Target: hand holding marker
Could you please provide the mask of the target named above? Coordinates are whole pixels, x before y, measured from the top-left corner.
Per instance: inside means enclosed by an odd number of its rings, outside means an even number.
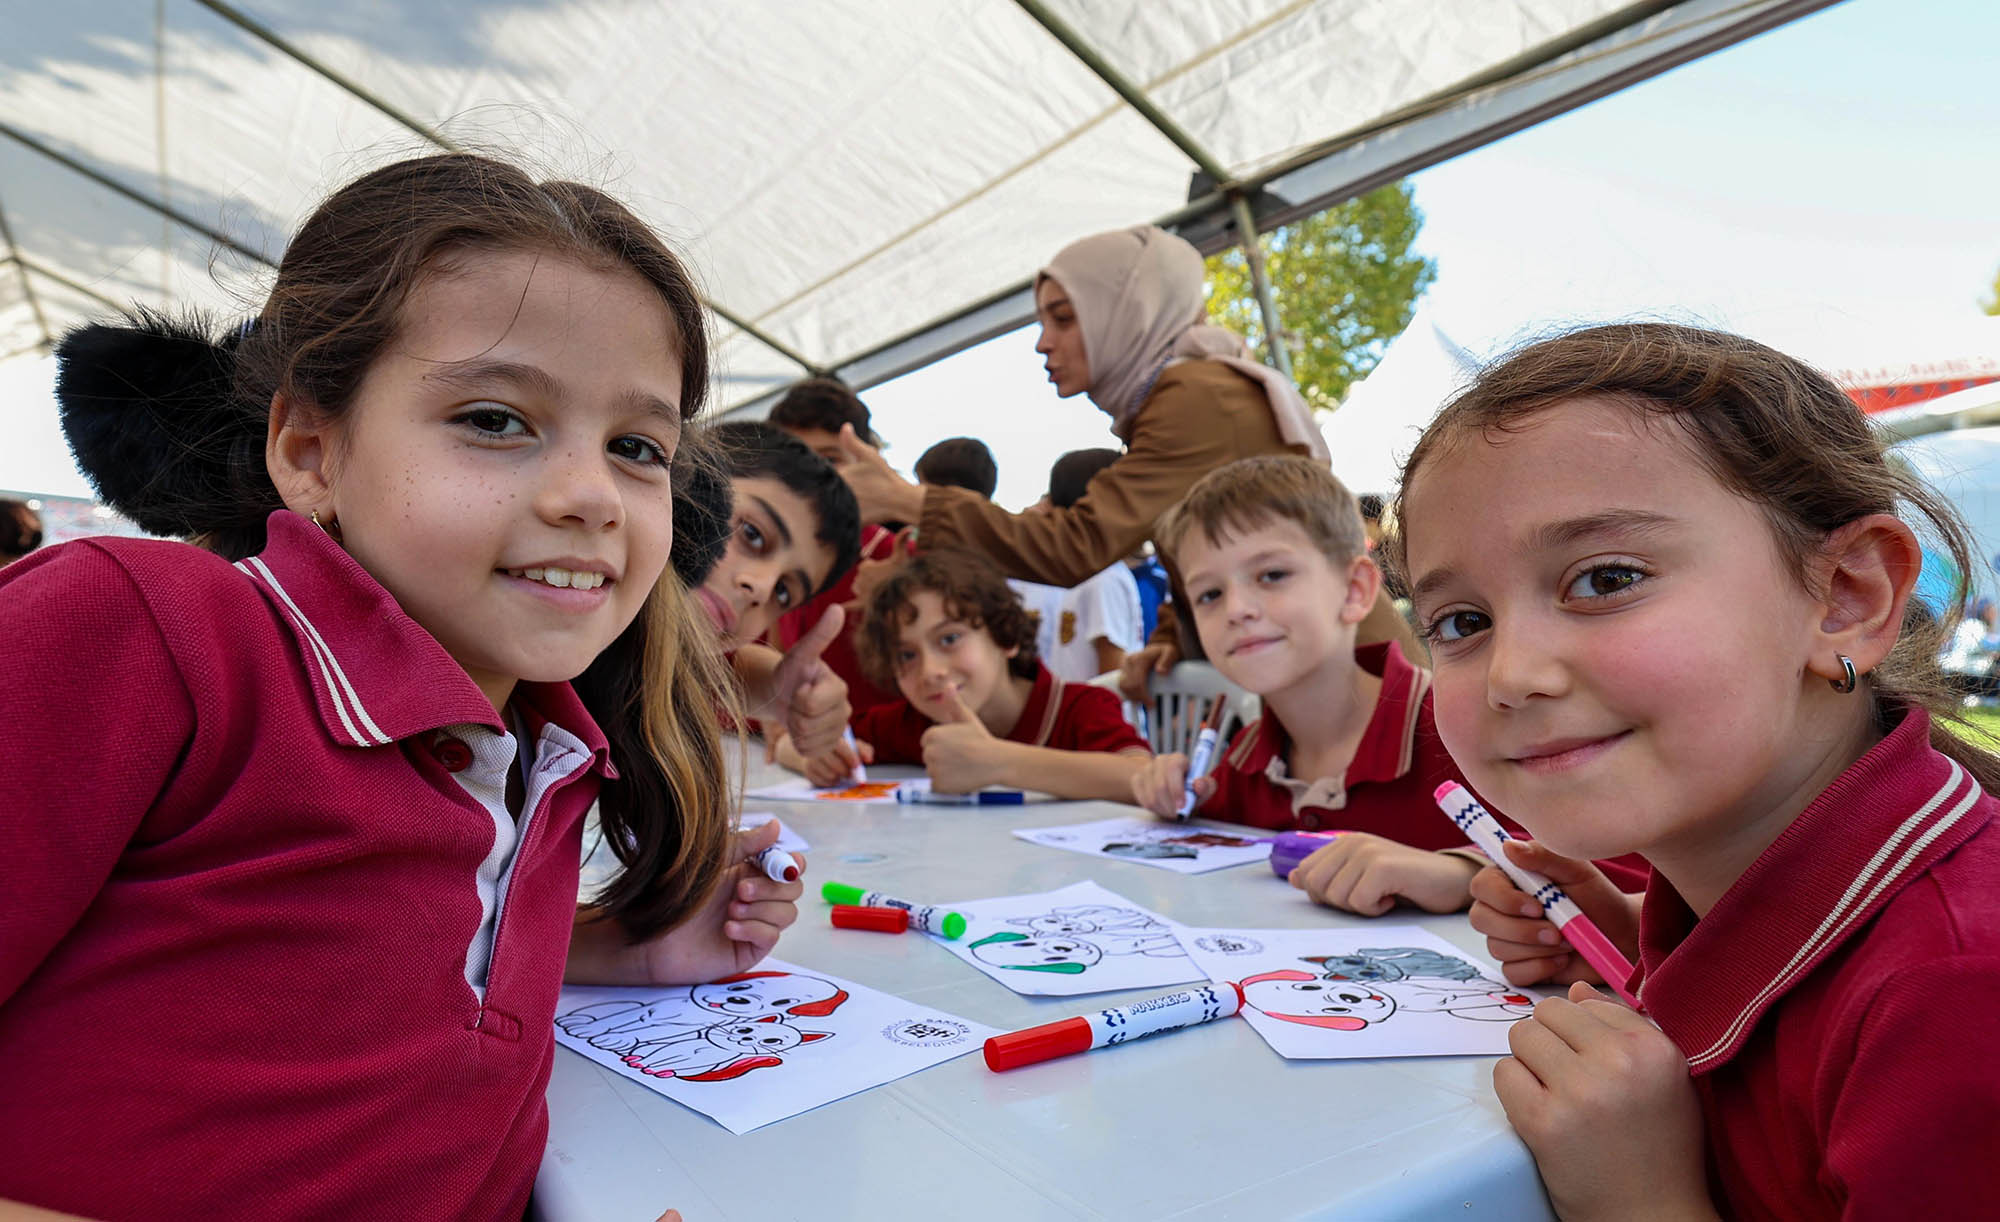
[[[800,869],[796,858],[790,853],[773,844],[758,854],[754,860],[758,869],[775,882],[795,882],[800,876]]]
[[[1526,893],[1541,905],[1545,914],[1586,961],[1635,1009],[1642,1009],[1638,1000],[1625,985],[1633,970],[1632,964],[1562,889],[1546,877],[1515,863],[1504,850],[1504,843],[1512,838],[1493,816],[1472,795],[1456,782],[1447,782],[1437,788],[1433,798],[1458,827]]]
[[[1245,1001],[1239,984],[1213,981],[1132,1004],[989,1038],[983,1047],[988,1069],[997,1072],[1204,1023],[1238,1013]]]
[[[943,910],[934,905],[919,905],[877,892],[864,892],[861,888],[829,880],[822,885],[822,896],[829,903],[838,906],[900,909],[907,912],[909,924],[923,932],[934,934],[950,940],[960,938],[966,929],[966,920],[962,914]]]
[[[1183,800],[1176,813],[1176,819],[1184,820],[1190,817],[1196,804],[1195,780],[1206,773],[1213,759],[1218,742],[1221,722],[1225,712],[1226,700],[1218,695],[1213,701],[1200,730],[1188,764]]]

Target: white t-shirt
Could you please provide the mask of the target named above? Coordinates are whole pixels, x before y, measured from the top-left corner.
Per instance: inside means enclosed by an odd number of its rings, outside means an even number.
[[[1143,615],[1138,585],[1129,567],[1121,561],[1062,594],[1053,641],[1044,652],[1044,662],[1053,673],[1067,680],[1086,681],[1101,672],[1093,642],[1100,637],[1129,654],[1143,645]]]

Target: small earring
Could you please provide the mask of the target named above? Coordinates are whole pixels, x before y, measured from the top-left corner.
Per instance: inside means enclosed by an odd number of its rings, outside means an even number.
[[[1828,681],[1833,690],[1842,694],[1852,693],[1857,687],[1857,673],[1851,658],[1845,655],[1837,655],[1844,672],[1842,679]]]
[[[337,515],[331,514],[326,522],[322,522],[317,510],[311,510],[310,518],[314,525],[320,528],[323,532],[336,541],[340,541],[341,537]]]

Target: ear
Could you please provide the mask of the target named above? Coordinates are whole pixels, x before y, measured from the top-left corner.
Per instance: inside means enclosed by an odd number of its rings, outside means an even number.
[[[1808,662],[1809,673],[1834,682],[1845,676],[1838,656],[1850,657],[1857,671],[1866,675],[1888,656],[1900,633],[1905,606],[1912,595],[1922,564],[1922,550],[1911,527],[1893,515],[1875,514],[1857,520],[1830,533],[1815,561],[1820,617]]]
[[[1359,625],[1374,607],[1382,585],[1381,569],[1369,555],[1363,554],[1355,557],[1347,566],[1345,596],[1339,612],[1340,623],[1351,626]]]
[[[267,471],[286,506],[301,515],[317,512],[328,521],[337,520],[331,469],[335,426],[277,393],[273,396],[268,419],[266,453]]]

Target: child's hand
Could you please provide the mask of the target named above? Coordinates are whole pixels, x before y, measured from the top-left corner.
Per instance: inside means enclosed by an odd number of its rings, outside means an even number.
[[[1402,899],[1434,914],[1460,911],[1469,901],[1468,885],[1479,867],[1462,856],[1418,849],[1372,834],[1347,831],[1310,855],[1291,872],[1288,881],[1321,904],[1366,916],[1382,915]]]
[[[646,981],[661,984],[688,984],[704,982],[752,968],[772,950],[783,930],[797,920],[797,901],[804,891],[803,881],[782,883],[771,880],[753,865],[754,856],[777,841],[780,830],[776,820],[736,833],[728,851],[733,862],[707,901],[676,926],[643,945]],[[807,864],[803,854],[795,854],[804,876]]]
[[[1132,778],[1132,789],[1135,802],[1156,815],[1175,819],[1185,796],[1189,758],[1186,754],[1173,753],[1154,757]],[[1195,779],[1196,808],[1216,791],[1216,782],[1211,775]]]
[[[1564,940],[1559,929],[1542,915],[1542,907],[1514,884],[1513,880],[1497,865],[1488,865],[1472,879],[1469,923],[1487,938],[1488,954],[1501,964],[1506,981],[1518,986],[1579,981],[1604,984],[1602,977]],[[1637,897],[1628,897],[1589,861],[1563,857],[1532,841],[1508,840],[1505,848],[1516,864],[1536,872],[1554,881],[1628,958],[1637,958]]]
[[[872,761],[873,751],[867,744],[857,743],[855,752],[847,751],[844,741],[834,751],[811,757],[802,757],[791,744],[790,737],[781,731],[776,735],[770,755],[781,767],[801,774],[815,787],[828,788],[840,785],[852,779],[854,774],[854,761],[858,753],[863,762]]]
[[[956,687],[949,690],[942,718],[921,736],[922,761],[935,791],[946,793],[968,793],[1004,780],[1005,744],[995,738],[962,699]]]
[[[839,635],[846,615],[840,607],[832,607],[785,655],[772,675],[773,697],[795,749],[803,759],[845,749],[841,736],[852,714],[845,682],[820,660],[822,652]]]
[[[1582,983],[1572,984],[1569,999],[1546,999],[1508,1031],[1512,1055],[1496,1064],[1493,1085],[1510,1121],[1533,1153],[1557,1215],[1566,1220],[1623,1217],[1712,1218],[1716,1215],[1707,1193],[1701,1111],[1685,1060],[1671,1040],[1639,1014]]]

